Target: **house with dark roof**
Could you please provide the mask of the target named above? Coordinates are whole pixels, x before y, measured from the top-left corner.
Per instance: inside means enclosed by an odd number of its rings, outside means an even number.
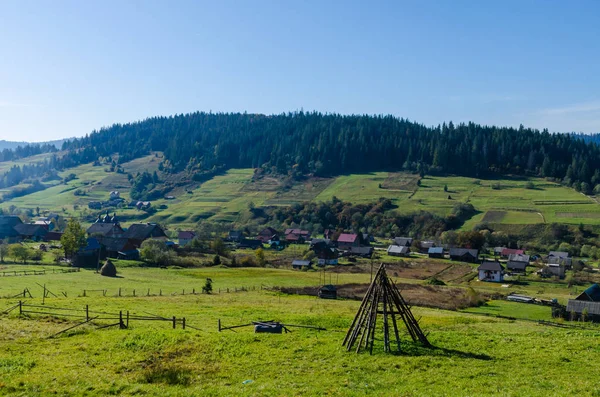
[[[87,230],[87,234],[90,236],[95,236],[113,238],[120,238],[124,236],[125,232],[118,223],[93,223]]]
[[[102,248],[102,259],[108,258],[131,259],[135,259],[139,258],[139,252],[137,251],[137,247],[130,239],[124,238],[100,238],[99,241]]]
[[[147,223],[145,224],[134,224],[129,227],[125,232],[123,237],[129,239],[138,249],[144,241],[151,238],[154,239],[168,239],[164,231],[158,224],[152,223]]]
[[[419,252],[424,254],[428,254],[429,249],[437,246],[436,242],[431,240],[423,240],[418,243],[418,248]]]
[[[352,246],[347,252],[348,255],[353,256],[358,256],[366,258],[371,258],[374,252],[374,248],[372,247],[356,246]]]
[[[237,248],[240,249],[255,249],[262,248],[264,243],[260,240],[248,239],[244,238],[237,244]]]
[[[318,263],[317,261],[318,266],[333,265],[337,265],[338,261],[339,253],[337,249],[333,247],[328,247],[319,251],[317,254]]]
[[[559,263],[547,263],[545,267],[540,270],[540,275],[541,273],[542,277],[547,277],[556,276],[560,278],[564,278],[566,269],[565,267],[566,266]]]
[[[178,234],[178,243],[181,247],[185,246],[191,242],[196,236],[195,232],[193,231],[179,231]]]
[[[480,281],[497,282],[503,282],[504,269],[500,263],[496,261],[484,261],[478,268],[478,278]]]
[[[287,242],[294,243],[303,243],[308,240],[310,239],[310,232],[306,230],[287,228],[284,233],[285,239]]]
[[[573,320],[581,318],[585,312],[586,320],[593,321],[600,321],[600,286],[597,284],[593,284],[574,299],[569,300],[566,309],[567,313],[571,315]]]
[[[292,263],[292,268],[297,270],[306,269],[310,268],[312,265],[310,260],[294,260]]]
[[[572,259],[568,252],[554,251],[550,251],[548,257],[546,258],[546,262],[549,266],[550,264],[555,265],[563,265],[566,269],[570,269],[572,265]]]
[[[44,241],[48,242],[55,241],[60,241],[61,238],[63,233],[61,232],[49,231],[44,237]]]
[[[29,224],[19,223],[14,228],[18,233],[20,238],[24,240],[42,241],[44,237],[48,232],[48,228],[38,224]]]
[[[404,246],[409,247],[412,245],[413,241],[413,239],[408,237],[397,237],[393,239],[394,245],[400,246]]]
[[[359,247],[360,245],[360,240],[358,235],[354,233],[343,233],[338,236],[337,243],[338,249],[346,251],[350,249],[352,247]]]
[[[460,261],[474,263],[478,261],[478,256],[479,252],[477,249],[457,248],[451,248],[449,251],[449,255],[451,260],[455,260]]]
[[[507,270],[518,272],[525,272],[526,268],[529,264],[530,256],[523,254],[510,254],[507,264]]]
[[[227,241],[234,242],[239,242],[244,237],[242,232],[237,230],[231,230],[233,231],[229,231],[227,239]]]
[[[391,245],[387,248],[387,254],[391,256],[401,256],[405,257],[409,256],[410,252],[410,251],[409,247],[405,246]]]
[[[98,240],[94,237],[90,237],[86,239],[86,246],[80,248],[76,254],[72,259],[73,265],[77,267],[92,268],[97,268],[99,264],[101,251],[101,246]]]
[[[275,229],[271,227],[266,227],[258,234],[257,239],[261,241],[263,243],[268,243],[268,241],[272,240],[274,236],[279,236],[279,232]]]
[[[15,230],[15,226],[22,223],[21,219],[17,216],[5,215],[0,215],[0,239],[11,238],[15,238],[19,236],[18,232]]]
[[[427,253],[429,258],[443,258],[444,256],[444,251],[443,247],[432,247],[428,249]]]

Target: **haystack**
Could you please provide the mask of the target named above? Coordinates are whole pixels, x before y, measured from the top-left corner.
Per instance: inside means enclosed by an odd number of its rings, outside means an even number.
[[[117,273],[117,270],[115,266],[110,259],[107,259],[105,263],[100,270],[100,274],[103,276],[112,277],[116,277]]]

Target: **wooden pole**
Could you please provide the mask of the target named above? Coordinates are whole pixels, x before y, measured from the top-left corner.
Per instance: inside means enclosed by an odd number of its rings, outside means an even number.
[[[23,314],[22,305],[22,301],[19,301],[19,312],[21,316]]]
[[[176,318],[177,317],[173,316],[172,321],[172,325],[173,329],[176,329]]]
[[[85,307],[86,313],[86,321],[89,321],[89,305],[86,305],[86,309]]]
[[[185,329],[186,327],[186,319],[184,316],[182,319],[182,329],[186,330]]]
[[[127,311],[126,314],[126,328],[130,327],[129,326],[129,311]]]

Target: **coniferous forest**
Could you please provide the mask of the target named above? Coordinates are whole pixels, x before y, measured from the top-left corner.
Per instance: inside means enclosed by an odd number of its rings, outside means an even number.
[[[498,174],[532,175],[560,179],[566,184],[585,191],[600,183],[600,150],[595,143],[587,143],[568,134],[557,134],[524,128],[511,128],[479,125],[472,123],[455,125],[451,122],[435,127],[429,127],[394,116],[345,115],[301,112],[267,116],[258,114],[224,113],[216,114],[199,112],[191,114],[150,118],[144,121],[107,127],[63,146],[72,152],[64,158],[66,163],[92,161],[99,156],[107,156],[117,152],[121,154],[120,163],[153,151],[164,151],[167,167],[174,170],[195,169],[202,171],[242,167],[264,168],[280,173],[309,174],[324,176],[385,170],[410,170],[426,173],[441,173],[480,177]]]
[[[119,152],[118,162],[122,163],[155,151],[163,151],[165,158],[161,167],[165,172],[190,171],[200,179],[230,168],[262,168],[269,172],[298,176],[305,175],[330,176],[348,173],[406,170],[434,174],[452,174],[479,177],[507,174],[539,176],[553,178],[584,192],[591,192],[600,182],[600,150],[595,142],[588,142],[570,134],[557,134],[525,128],[485,126],[472,123],[455,125],[451,122],[434,127],[429,127],[405,119],[392,116],[347,115],[300,112],[268,116],[258,114],[197,112],[190,114],[150,118],[143,121],[125,124],[116,124],[63,144],[63,153],[35,166],[14,167],[3,176],[2,186],[11,186],[26,178],[41,177],[50,172],[90,162]],[[21,157],[24,153],[11,155],[8,151],[2,156],[7,159]],[[32,155],[46,150],[31,147]]]

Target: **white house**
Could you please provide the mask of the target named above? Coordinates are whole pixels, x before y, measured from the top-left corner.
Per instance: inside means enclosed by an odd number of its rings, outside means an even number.
[[[500,263],[495,261],[484,261],[478,268],[479,275],[478,278],[481,281],[502,282],[504,274],[504,269]]]

